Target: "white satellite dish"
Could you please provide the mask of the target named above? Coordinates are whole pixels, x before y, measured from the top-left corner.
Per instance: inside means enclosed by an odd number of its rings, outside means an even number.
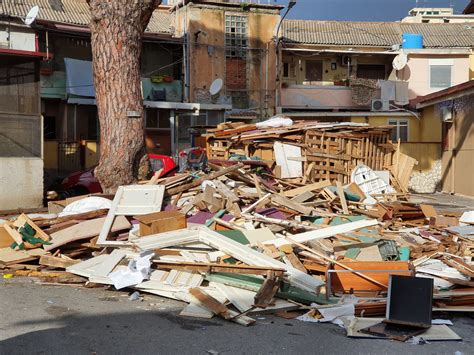
[[[401,70],[406,66],[408,61],[408,57],[406,54],[402,53],[399,53],[394,59],[392,63],[393,68],[396,70]]]
[[[217,78],[219,79],[214,80],[209,89],[210,95],[212,96],[217,95],[222,89],[223,85],[223,81],[221,78]]]
[[[24,20],[24,23],[29,26],[34,23],[38,15],[39,11],[39,6],[35,5],[29,11]]]

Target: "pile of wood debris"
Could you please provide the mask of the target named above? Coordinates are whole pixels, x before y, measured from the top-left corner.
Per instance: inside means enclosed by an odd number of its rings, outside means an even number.
[[[247,326],[255,322],[254,314],[268,312],[292,319],[312,308],[316,319],[323,317],[318,307],[340,307],[341,297],[351,294],[355,300],[352,315],[360,318],[385,315],[390,275],[420,276],[434,279],[433,310],[474,312],[473,223],[474,212],[441,212],[434,207],[410,202],[410,195],[399,188],[395,189],[366,165],[357,165],[351,181],[320,177],[313,183],[308,174],[295,178],[275,177],[273,163],[263,160],[209,160],[209,171],[188,172],[161,179],[155,177],[138,185],[122,186],[114,196],[82,196],[50,203],[48,214],[4,215],[0,230],[0,263],[4,277],[29,276],[47,284],[107,285],[115,289],[130,289],[188,302],[181,314],[185,316],[210,318],[215,315]],[[85,212],[88,201],[96,206]],[[366,179],[358,179],[357,168]],[[397,168],[389,166],[392,177]]]

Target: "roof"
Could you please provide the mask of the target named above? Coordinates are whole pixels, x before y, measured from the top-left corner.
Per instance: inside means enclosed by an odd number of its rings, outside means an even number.
[[[66,24],[81,26],[88,26],[91,18],[90,12],[86,0],[2,0],[0,3],[0,15],[24,18],[28,12],[33,6],[38,5],[40,9],[37,19],[41,21]],[[171,16],[168,11],[159,10],[155,10],[146,31],[150,33],[171,34]]]
[[[384,47],[389,48],[393,45],[401,43],[403,33],[413,33],[422,34],[424,38],[424,44],[426,48],[474,48],[474,25],[462,23],[412,23],[390,22],[366,22],[332,21],[284,20],[282,27],[282,34],[284,42],[291,43],[322,45],[359,46]]]
[[[474,13],[474,0],[471,0],[469,4],[466,7],[463,12],[465,14],[470,14]]]
[[[417,105],[426,103],[434,100],[438,101],[444,99],[444,98],[449,99],[449,96],[459,94],[464,92],[469,95],[474,89],[474,80],[471,80],[445,89],[424,96],[420,96],[410,101],[410,106],[414,107]]]

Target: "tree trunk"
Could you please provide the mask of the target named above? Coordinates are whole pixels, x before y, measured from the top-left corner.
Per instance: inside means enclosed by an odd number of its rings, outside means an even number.
[[[140,63],[142,44],[142,35],[148,24],[154,9],[160,4],[162,0],[88,0],[92,16],[90,25],[95,92],[100,126],[100,161],[95,173],[105,193],[114,193],[118,186],[134,183],[148,172],[148,164],[144,136],[144,124],[143,103],[141,87]]]

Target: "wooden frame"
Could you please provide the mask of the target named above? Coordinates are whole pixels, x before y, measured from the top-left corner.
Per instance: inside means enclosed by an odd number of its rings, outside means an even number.
[[[219,250],[251,266],[269,267],[277,269],[284,269],[288,275],[288,279],[293,285],[313,293],[325,283],[291,266],[278,261],[248,247],[223,236],[203,226],[199,226],[191,229],[187,229],[153,235],[141,238],[132,242],[136,247],[143,251],[165,248],[189,243],[200,242]]]
[[[113,224],[116,216],[122,215],[124,216],[141,215],[160,211],[164,194],[165,187],[161,185],[130,185],[128,186],[120,186],[118,189],[99,236],[97,243],[98,246],[111,246],[116,247],[128,245],[129,241],[108,241],[107,239]]]

